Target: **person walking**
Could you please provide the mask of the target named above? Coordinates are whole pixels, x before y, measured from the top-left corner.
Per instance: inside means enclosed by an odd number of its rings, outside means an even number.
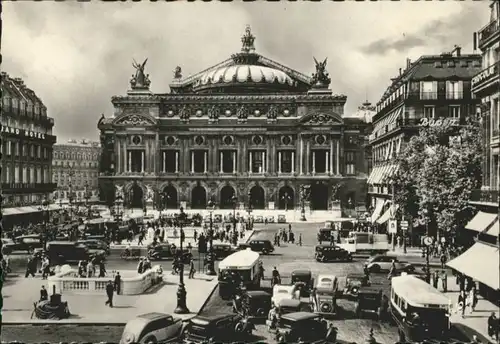
[[[120,295],[121,287],[121,276],[119,272],[117,271],[115,276],[114,279],[114,289],[116,290],[116,294],[119,295]]]
[[[40,291],[40,300],[38,301],[47,301],[48,299],[48,293],[46,289],[45,290],[45,286],[42,285]]]
[[[27,261],[26,271],[25,276],[25,278],[28,278],[30,274],[33,277],[35,277],[35,270],[34,265],[35,267],[35,261],[33,257],[31,256],[30,256]]]
[[[459,294],[458,298],[457,307],[457,313],[461,313],[461,316],[464,317],[466,304],[466,300],[465,291],[461,291]]]
[[[101,262],[100,260],[98,264],[99,266],[99,276],[98,276],[99,278],[104,277],[105,277],[106,273],[105,264],[104,266],[104,262],[102,259]]]
[[[142,274],[144,270],[143,269],[144,263],[143,258],[140,258],[140,260],[138,264],[137,269],[138,274]]]
[[[194,277],[195,272],[196,272],[194,264],[194,261],[192,257],[190,260],[190,267],[189,274],[188,278],[191,279],[195,278]]]
[[[470,301],[469,301],[471,309],[470,313],[472,314],[474,312],[478,302],[478,299],[476,287],[474,286],[471,290],[469,294]]]
[[[496,340],[500,339],[499,338],[499,322],[496,316],[495,312],[492,312],[490,316],[489,315],[487,323],[488,327],[488,335]]]
[[[105,305],[109,305],[110,308],[113,308],[113,300],[114,286],[111,280],[109,280],[106,286],[106,292],[108,299],[105,303]]]
[[[138,245],[140,246],[144,245],[143,244],[144,235],[142,231],[141,232],[139,235],[138,240]]]
[[[301,246],[302,246],[302,236],[300,232],[299,234],[298,241],[298,245]]]

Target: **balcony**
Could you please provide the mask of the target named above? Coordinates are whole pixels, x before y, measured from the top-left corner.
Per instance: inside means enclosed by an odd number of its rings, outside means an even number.
[[[468,95],[462,91],[458,92],[459,91],[439,92],[427,92],[416,91],[412,92],[409,92],[408,96],[408,100],[418,101],[427,100],[456,100],[471,99]]]
[[[471,201],[473,202],[488,203],[492,203],[498,206],[499,194],[499,190],[493,189],[486,190],[482,189],[477,189],[472,191],[471,197]]]
[[[477,93],[498,83],[500,79],[499,75],[499,71],[500,61],[497,61],[496,63],[484,69],[473,78],[471,82],[472,92]]]
[[[499,32],[500,27],[498,18],[495,20],[489,23],[478,32],[478,45],[480,49],[482,49],[486,42],[493,38],[495,35],[499,35],[500,30]]]
[[[57,183],[2,183],[2,192],[7,193],[40,193],[51,192],[55,191],[57,187]]]

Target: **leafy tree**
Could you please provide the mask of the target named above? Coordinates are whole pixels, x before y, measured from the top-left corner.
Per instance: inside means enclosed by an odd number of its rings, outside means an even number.
[[[418,136],[413,136],[403,150],[397,160],[399,168],[389,182],[395,185],[395,203],[400,206],[400,215],[407,215],[418,219],[419,223],[428,226],[431,235],[453,231],[464,226],[471,218],[473,214],[473,209],[468,203],[472,191],[481,186],[481,147],[482,141],[481,130],[477,121],[468,120],[466,124],[458,127],[452,126],[426,127],[421,128]]]

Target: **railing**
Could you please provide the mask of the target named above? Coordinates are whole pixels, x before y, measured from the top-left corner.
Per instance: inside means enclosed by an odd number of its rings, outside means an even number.
[[[483,202],[494,203],[498,204],[499,196],[498,198],[499,192],[499,190],[493,189],[488,190],[482,189],[477,189],[472,191],[471,197],[471,201],[478,202]]]
[[[491,37],[496,33],[498,33],[500,28],[499,21],[498,19],[495,20],[489,23],[478,32],[478,42],[480,46],[487,40]]]
[[[106,287],[108,278],[85,278],[77,277],[77,270],[73,269],[67,265],[66,265],[61,268],[61,272],[48,278],[48,286],[50,291],[54,290],[55,286],[56,293],[62,294],[65,293],[83,294],[96,293],[102,294]],[[152,286],[162,279],[163,275],[160,266],[158,265],[142,274],[138,274],[132,277],[128,277],[122,276],[121,280],[120,291],[120,295],[138,295],[143,293]]]
[[[451,91],[437,92],[417,91],[413,91],[408,94],[408,99],[413,100],[440,100],[444,99],[451,100],[459,100],[464,99],[464,95],[467,95],[462,91]]]

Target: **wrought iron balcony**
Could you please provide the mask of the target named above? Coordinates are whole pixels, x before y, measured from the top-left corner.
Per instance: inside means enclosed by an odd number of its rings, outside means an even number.
[[[500,27],[499,23],[500,23],[499,19],[495,19],[497,20],[494,20],[489,23],[478,32],[478,43],[480,49],[484,43],[496,34],[499,34]]]
[[[487,190],[483,189],[477,189],[472,191],[471,197],[471,201],[475,202],[479,202],[492,203],[498,204],[498,200],[499,190],[497,189],[491,189]]]

